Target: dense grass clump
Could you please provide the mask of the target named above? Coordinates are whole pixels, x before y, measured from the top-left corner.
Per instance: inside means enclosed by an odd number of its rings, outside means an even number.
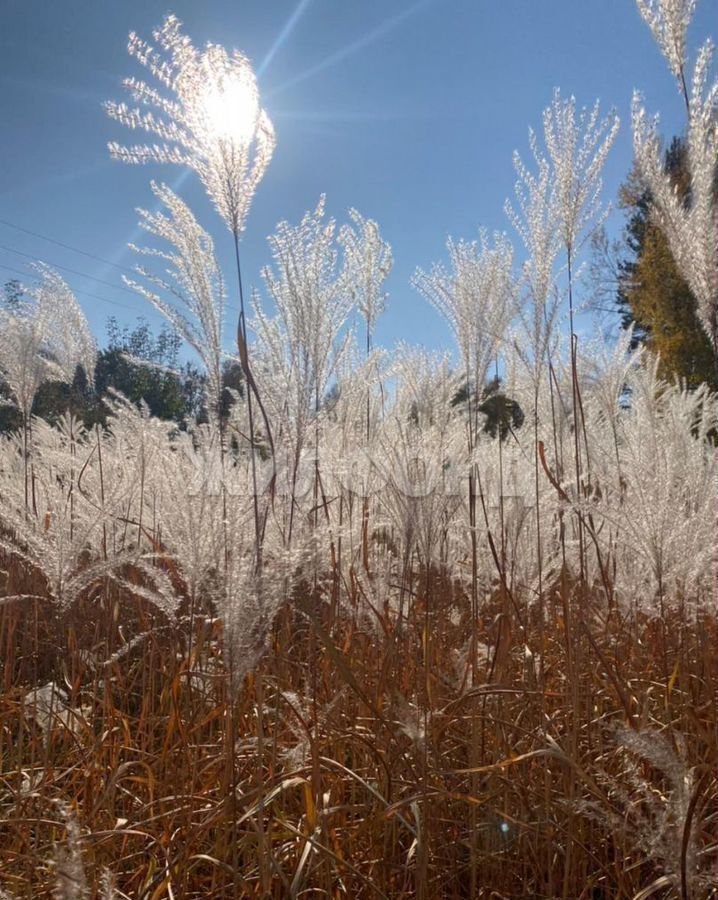
[[[146,602],[116,589],[82,601],[64,617],[40,599],[2,607],[3,685],[0,742],[2,765],[2,886],[17,897],[51,897],[70,844],[89,893],[70,887],[61,896],[94,896],[108,870],[119,897],[301,896],[414,897],[633,897],[654,884],[657,896],[710,897],[716,854],[716,630],[713,616],[690,622],[676,613],[657,623],[616,611],[602,616],[578,584],[556,583],[549,592],[544,627],[498,589],[486,601],[479,624],[479,664],[474,678],[466,661],[467,598],[445,572],[432,568],[408,582],[402,620],[379,610],[371,627],[359,614],[363,601],[357,588],[343,611],[306,586],[280,614],[272,630],[270,650],[259,667],[232,689],[219,621],[198,607],[191,630],[186,618],[172,625]],[[543,675],[530,648],[542,630],[544,638]],[[21,579],[11,561],[7,578]]]

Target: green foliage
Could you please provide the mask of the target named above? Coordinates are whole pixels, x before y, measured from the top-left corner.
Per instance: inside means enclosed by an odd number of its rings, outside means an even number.
[[[227,420],[235,398],[244,396],[244,377],[240,363],[232,360],[227,360],[224,364],[222,374],[222,400],[220,413],[223,420]]]
[[[5,306],[10,309],[16,309],[20,303],[24,295],[24,290],[20,281],[16,279],[6,281],[3,287],[3,296],[2,301]]]
[[[22,418],[18,410],[10,401],[10,392],[4,379],[0,373],[0,433],[2,433],[20,428],[22,424]],[[0,304],[13,311],[20,303],[24,293],[21,283],[16,278],[6,282],[3,286],[2,295],[0,295]]]
[[[181,338],[167,325],[155,336],[146,321],[141,320],[133,327],[121,327],[113,316],[108,321],[108,346],[98,352],[94,385],[88,384],[83,371],[79,367],[72,384],[49,380],[40,386],[33,405],[33,414],[53,423],[67,411],[79,417],[89,426],[105,422],[107,413],[103,400],[111,389],[119,391],[135,404],[145,403],[154,416],[183,425],[189,420],[206,421],[206,412],[203,407],[205,378],[196,366],[189,362],[179,363]],[[9,401],[9,392],[0,379],[0,434],[21,427],[21,414]],[[227,363],[223,373],[223,384],[242,395],[242,380],[239,364]],[[18,282],[7,282],[2,302],[9,305],[17,305],[24,294]],[[232,403],[232,393],[226,390],[222,415],[227,416]]]
[[[79,366],[71,384],[59,381],[47,381],[40,386],[34,400],[32,410],[32,414],[54,424],[64,413],[69,412],[81,418],[88,424],[92,424],[96,421],[95,414],[98,404],[93,387],[89,384],[83,369]]]
[[[95,382],[96,394],[101,398],[111,389],[119,391],[134,403],[145,402],[153,416],[182,423],[188,416],[199,415],[201,408],[202,375],[189,362],[180,368],[178,361],[181,339],[165,325],[155,337],[146,321],[140,320],[134,328],[121,328],[113,317],[108,320],[108,346],[98,354]],[[95,414],[99,420],[104,420],[104,411],[98,407]]]
[[[680,378],[692,389],[704,382],[717,388],[715,355],[697,314],[696,300],[677,267],[665,236],[651,217],[651,196],[634,170],[621,189],[621,206],[629,212],[625,235],[627,254],[619,263],[619,284],[617,303],[624,328],[634,325],[634,341],[645,345],[660,357],[660,374],[666,378]],[[684,146],[680,138],[675,138],[665,156],[666,171],[670,173],[677,190],[689,201]]]
[[[523,424],[525,417],[523,411],[517,402],[506,394],[501,388],[502,383],[500,378],[496,377],[486,383],[477,406],[478,411],[483,414],[485,418],[482,430],[493,438],[498,436],[503,441],[511,431],[520,428]],[[455,407],[467,405],[472,389],[471,384],[466,383],[456,392],[450,404]]]

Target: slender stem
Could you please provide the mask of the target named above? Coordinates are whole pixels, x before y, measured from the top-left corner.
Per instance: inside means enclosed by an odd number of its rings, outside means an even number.
[[[691,110],[690,105],[690,100],[683,66],[681,66],[679,76],[680,89],[685,103],[687,113],[689,118]]]
[[[369,502],[368,498],[365,494],[362,498],[362,557],[365,570],[369,573]],[[367,452],[369,449],[371,434],[371,418],[370,413],[371,387],[367,384],[366,405],[366,438]],[[372,344],[371,337],[371,329],[370,318],[366,319],[366,361],[370,358]]]
[[[471,686],[475,687],[478,680],[477,657],[478,633],[478,557],[476,527],[476,499],[475,484],[476,478],[475,465],[473,457],[474,445],[474,416],[472,406],[473,389],[471,383],[471,372],[467,362],[466,377],[468,428],[469,473],[469,522],[472,554],[471,563],[471,615],[472,619],[471,642]]]
[[[579,427],[579,409],[577,359],[577,337],[574,326],[573,284],[572,267],[572,249],[569,243],[567,247],[567,260],[570,328],[571,354],[571,368],[573,412],[576,491],[576,502],[580,502],[582,492],[581,483],[581,469]],[[582,585],[585,577],[585,558],[582,522],[579,516],[578,522],[579,556],[580,571]]]
[[[502,568],[506,571],[506,540],[505,517],[504,487],[503,454],[502,415],[506,411],[499,406],[499,414],[498,431],[499,441],[498,445],[500,490],[499,493],[499,509],[501,533],[501,556]],[[495,379],[498,391],[499,380],[498,358],[495,361]]]
[[[471,689],[475,689],[478,683],[478,665],[477,661],[479,616],[478,585],[478,557],[476,503],[476,487],[477,467],[474,460],[475,434],[473,400],[474,389],[478,390],[478,383],[473,388],[470,367],[467,361],[466,374],[469,467],[468,480],[468,507],[471,544],[471,622],[470,645]],[[485,739],[485,702],[480,715],[480,729],[476,703],[471,703],[470,762],[472,767],[484,763]],[[479,881],[477,811],[472,805],[471,814],[471,822],[472,836],[470,850],[470,896],[477,896]],[[472,775],[470,784],[473,796],[478,793],[479,783],[476,775]]]
[[[240,362],[244,373],[247,396],[249,427],[250,459],[252,478],[253,508],[255,529],[255,566],[260,614],[264,616],[262,597],[262,530],[260,521],[258,487],[256,467],[254,418],[252,393],[253,389],[253,380],[250,369],[241,263],[239,248],[239,230],[235,226],[233,233],[240,304],[240,314],[238,326],[238,335],[240,343]],[[260,673],[257,677],[258,693],[257,697],[259,738],[257,769],[257,777],[259,798],[257,819],[258,839],[258,852],[261,888],[265,894],[269,887],[269,875],[266,864],[267,860],[264,829],[263,729],[262,722],[264,701]],[[233,854],[236,853],[237,844],[236,825],[237,820],[236,807],[236,789],[233,785],[232,804],[232,832]],[[230,700],[230,723],[234,731],[235,706]],[[235,873],[233,884],[235,894],[238,890],[236,861],[233,856],[233,866]],[[232,750],[232,778],[236,780],[236,767],[233,743]]]
[[[28,471],[29,465],[29,443],[28,439],[29,433],[29,416],[23,412],[23,455],[24,477],[24,490],[25,512],[27,517],[29,504],[29,475]]]
[[[576,503],[580,503],[582,496],[579,420],[581,415],[577,366],[577,338],[574,325],[572,254],[571,243],[567,243],[567,254],[571,355],[572,402],[576,490]],[[575,758],[578,748],[578,740],[580,709],[580,671],[579,667],[580,647],[576,647],[577,639],[574,633],[574,619],[571,608],[572,591],[570,596],[565,597],[566,610],[565,618],[567,654],[570,647],[571,662],[567,659],[573,711],[573,718],[570,741],[571,750]],[[586,571],[583,526],[582,516],[579,511],[577,518],[579,553],[580,579],[579,587],[581,599],[586,586]],[[563,886],[563,895],[565,899],[568,895],[570,878],[574,852],[574,845],[571,841],[567,847]],[[575,788],[575,774],[572,769],[567,792],[569,800],[573,800]],[[572,809],[569,815],[569,828],[573,829],[574,813]],[[582,616],[582,604],[579,604],[578,616]],[[575,666],[571,678],[571,667]]]
[[[254,440],[254,419],[251,383],[252,379],[249,365],[245,310],[239,246],[239,230],[235,228],[233,232],[240,304],[240,314],[238,328],[239,336],[243,346],[240,353],[240,360],[245,378],[249,424],[250,454],[250,461],[252,477],[253,504],[255,531],[256,572],[261,575],[262,565],[262,537],[260,521],[258,489]]]
[[[368,444],[370,437],[370,387],[367,385],[366,408],[366,438]],[[370,356],[372,347],[371,330],[369,319],[367,319],[366,334],[366,360],[368,361]]]

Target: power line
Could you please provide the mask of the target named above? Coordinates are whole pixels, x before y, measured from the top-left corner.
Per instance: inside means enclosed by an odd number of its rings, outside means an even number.
[[[74,252],[79,253],[87,257],[114,267],[122,271],[128,272],[135,276],[138,274],[135,270],[109,261],[100,257],[54,239],[21,227],[0,219],[0,223],[22,232],[47,241]],[[138,296],[137,292],[126,285],[115,284],[76,269],[54,262],[44,261],[50,266],[109,287],[116,290],[121,290],[134,296]],[[37,262],[38,257],[5,245],[0,244],[0,249],[23,257]],[[225,302],[225,309],[234,312],[239,312],[238,308]],[[84,291],[78,289],[77,293],[89,293]]]
[[[135,274],[133,269],[116,263],[86,251],[30,229],[25,228],[3,219],[0,219],[0,224],[41,240],[54,244],[64,249],[77,253],[86,257],[123,271]]]
[[[131,294],[137,296],[136,292],[132,289],[125,285],[120,285],[112,283],[80,271],[58,263],[49,261],[41,260],[51,267],[66,271],[77,276],[87,278],[96,282],[115,289],[122,290]],[[23,257],[33,261],[37,261],[37,257],[31,254],[0,244],[0,249]]]
[[[127,304],[98,295],[92,292],[78,288],[73,288],[74,292],[127,310],[136,315],[144,315],[143,309],[139,310]],[[21,276],[25,278],[31,277],[37,280],[38,276],[33,273],[10,266],[4,263],[0,263],[0,269],[2,269]],[[159,317],[163,318],[161,313],[151,304],[149,304],[149,310]],[[93,280],[99,280],[83,273],[76,273]],[[225,309],[234,310],[234,307],[225,304]],[[111,287],[117,287],[109,283],[100,281],[99,283],[107,284]],[[33,259],[35,259],[27,254],[20,254]],[[139,296],[135,292],[129,291],[135,296]],[[0,249],[6,249],[1,244]],[[144,304],[144,309],[147,309],[147,304]],[[19,253],[19,251],[10,251],[15,252]]]
[[[96,294],[82,289],[75,289],[75,292],[106,303],[128,310],[136,315],[142,316],[142,312],[126,304]],[[37,276],[12,266],[0,262],[0,269],[22,276],[26,278],[29,276],[38,280]],[[149,311],[153,313],[158,317],[162,319],[163,315],[151,305]]]
[[[93,293],[82,289],[76,289],[77,292],[103,302],[123,308],[137,314],[138,310],[128,305]],[[28,276],[38,278],[31,273],[2,263],[0,263],[0,269],[2,269],[27,278]],[[159,315],[159,311],[152,309]]]

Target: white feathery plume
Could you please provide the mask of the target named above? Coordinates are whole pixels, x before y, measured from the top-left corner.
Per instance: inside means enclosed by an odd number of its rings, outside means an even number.
[[[93,382],[97,350],[96,344],[83,311],[72,291],[59,274],[46,265],[40,264],[37,267],[41,277],[39,284],[30,290],[30,294],[34,299],[39,309],[44,311],[44,316],[50,330],[47,349],[51,362],[64,381],[72,382],[78,365],[82,367],[90,383]]]
[[[115,887],[115,881],[111,871],[104,867],[100,881],[100,896],[99,900],[119,900],[119,895]]]
[[[718,350],[718,201],[715,184],[718,155],[718,78],[709,85],[708,80],[714,48],[710,40],[703,45],[696,62],[688,103],[688,127],[686,141],[686,159],[690,182],[686,196],[679,194],[664,166],[657,117],[649,120],[639,93],[634,93],[632,114],[634,152],[638,168],[651,194],[653,215],[666,237],[677,265],[696,298],[699,318],[714,348]]]
[[[397,536],[403,552],[408,556],[416,548],[425,564],[447,561],[448,546],[446,536],[461,501],[461,482],[468,464],[463,423],[451,408],[451,401],[462,380],[450,371],[448,354],[416,352],[402,345],[397,350],[397,399],[379,438],[379,451],[374,458],[377,475],[383,486],[376,495],[385,519]]]
[[[619,120],[614,111],[601,120],[598,100],[590,110],[584,109],[577,113],[575,97],[564,99],[557,88],[550,106],[545,109],[543,116],[544,138],[549,159],[552,165],[564,246],[571,252],[576,252],[586,227],[599,221],[601,209],[600,197],[602,189],[601,172],[618,130]]]
[[[718,453],[709,436],[718,426],[718,405],[704,384],[695,392],[662,382],[657,375],[657,362],[633,368],[625,375],[631,398],[628,408],[615,410],[612,422],[604,415],[590,417],[588,425],[596,480],[602,491],[592,507],[592,515],[610,525],[614,536],[615,588],[618,597],[629,610],[633,604],[650,615],[659,616],[680,602],[687,613],[694,614],[714,593],[718,549],[713,538],[717,524],[718,496]]]
[[[486,380],[490,363],[496,356],[514,311],[514,288],[512,276],[513,249],[505,236],[497,234],[494,239],[494,246],[490,246],[486,230],[481,230],[479,243],[448,240],[447,246],[451,263],[450,273],[442,264],[437,264],[428,273],[418,269],[413,279],[414,285],[448,322],[459,348],[465,373],[474,383],[474,390],[480,393]]]
[[[73,293],[61,277],[49,267],[40,264],[36,267],[40,277],[39,283],[28,290],[29,299],[21,301],[15,308],[0,308],[0,370],[3,374],[14,399],[27,422],[35,396],[41,384],[48,380],[72,382],[78,366],[82,366],[89,381],[93,381],[96,358],[96,345],[83,312]]]
[[[384,311],[386,300],[383,284],[392,269],[393,259],[390,245],[382,239],[377,222],[365,218],[355,209],[349,209],[349,215],[355,227],[346,224],[340,229],[338,239],[344,250],[347,266],[351,273],[351,293],[356,307],[365,320],[367,335],[367,347],[369,347],[377,318]]]
[[[520,310],[519,323],[524,334],[513,343],[517,354],[532,373],[534,382],[538,384],[541,368],[554,339],[555,326],[559,310],[560,297],[556,289],[554,269],[560,246],[560,210],[551,165],[539,147],[536,133],[529,128],[529,145],[536,169],[535,174],[525,165],[517,150],[513,156],[514,166],[518,176],[515,186],[515,205],[507,200],[504,211],[524,244],[526,256],[522,269],[523,280],[527,293],[527,304]]]
[[[348,337],[340,335],[352,307],[352,296],[346,267],[340,269],[335,244],[335,223],[333,219],[324,220],[325,199],[322,195],[315,210],[306,214],[297,227],[282,221],[269,239],[275,267],[265,267],[262,275],[278,314],[273,318],[266,315],[255,298],[253,329],[257,335],[260,354],[256,367],[262,372],[266,406],[271,409],[275,421],[285,423],[293,433],[298,447],[302,443],[308,424],[315,416],[348,344]]]
[[[690,765],[683,735],[680,730],[651,728],[631,729],[621,726],[614,728],[612,738],[616,746],[616,759],[622,761],[619,767],[613,765],[610,772],[598,765],[594,777],[605,793],[603,803],[592,800],[578,802],[578,809],[591,819],[603,825],[615,838],[619,836],[628,844],[625,852],[643,863],[650,863],[664,874],[635,896],[656,896],[658,886],[668,888],[667,893],[687,897],[709,897],[716,885],[716,843],[703,837],[714,834],[715,803],[698,804],[694,809],[694,795],[700,776],[700,767]]]
[[[637,5],[641,16],[650,28],[659,47],[666,59],[674,75],[681,83],[686,61],[686,34],[697,5],[697,0],[637,0]]]
[[[249,60],[235,49],[230,55],[222,46],[210,43],[200,52],[180,30],[182,24],[174,15],[168,15],[161,27],[153,33],[158,50],[132,32],[129,37],[128,50],[160,84],[158,89],[135,77],[124,80],[124,85],[137,105],[133,109],[125,103],[107,102],[104,107],[111,117],[132,129],[139,128],[158,138],[160,143],[125,147],[115,142],[109,143],[110,155],[127,163],[139,164],[149,162],[185,164],[197,173],[216,208],[230,230],[236,235],[242,231],[253,195],[270,161],[275,145],[274,129],[266,113],[260,106],[256,78]],[[170,93],[169,97],[162,95],[162,87]]]
[[[219,415],[222,400],[223,324],[226,295],[224,282],[211,237],[198,223],[188,206],[167,185],[152,183],[152,189],[168,213],[139,210],[142,227],[151,234],[166,241],[171,247],[171,251],[133,247],[137,252],[160,259],[167,267],[163,276],[154,274],[142,267],[135,269],[151,286],[125,278],[125,282],[158,309],[198,355],[207,373],[208,408],[215,421]],[[174,300],[171,304],[152,287]]]
[[[29,419],[34,398],[42,382],[48,378],[50,373],[50,364],[43,352],[47,342],[48,328],[45,316],[45,311],[30,303],[22,302],[16,310],[0,309],[0,369],[8,386],[12,398],[22,412],[25,420]]]
[[[83,863],[80,843],[81,839],[80,827],[74,815],[67,807],[63,805],[62,814],[65,821],[66,833],[66,841],[64,845],[56,845],[53,862],[53,866],[55,873],[55,884],[53,892],[53,900],[86,900],[91,895]]]
[[[198,426],[191,432],[178,432],[172,436],[153,482],[156,491],[161,530],[162,551],[173,558],[184,581],[190,599],[199,596],[213,574],[222,573],[226,549],[224,543],[225,531],[233,549],[240,546],[239,541],[249,522],[248,485],[238,480],[239,467],[227,466],[221,456],[217,431],[209,426]],[[236,526],[237,538],[228,533]],[[231,498],[231,503],[225,503],[225,491]],[[239,516],[239,524],[234,523]]]
[[[118,566],[134,559],[136,553],[132,548],[116,547],[107,553],[106,528],[110,530],[112,515],[119,515],[123,507],[122,495],[104,496],[97,482],[88,479],[79,484],[79,472],[95,458],[94,447],[78,420],[67,416],[54,427],[40,419],[33,420],[32,446],[33,468],[33,502],[30,510],[25,499],[22,471],[24,445],[19,435],[12,435],[0,445],[0,493],[4,501],[0,517],[3,528],[0,547],[44,575],[50,596],[60,609],[65,609],[101,576],[109,573]],[[108,460],[108,474],[113,464]]]

